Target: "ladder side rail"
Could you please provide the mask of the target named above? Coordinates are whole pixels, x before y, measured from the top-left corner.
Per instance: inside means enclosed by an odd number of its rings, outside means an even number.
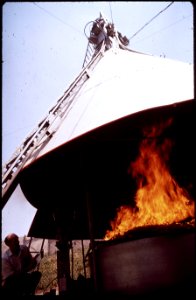
[[[75,100],[76,95],[79,91],[82,86],[83,85],[81,85],[78,91],[76,91],[78,92],[74,94],[74,96],[69,102],[66,108],[67,109],[61,112],[61,117],[60,115],[61,119],[59,121],[59,125],[58,123],[55,129],[55,133],[60,126],[62,122],[69,113],[69,112],[71,109],[71,105],[73,102],[73,100]],[[83,82],[86,83],[84,82],[88,79],[86,78],[87,79]]]
[[[39,154],[40,152],[49,141],[50,138],[54,135],[55,131],[53,131],[48,135],[47,136],[43,141],[43,138],[45,137],[40,138],[42,139],[40,140],[38,145],[36,145],[36,146],[33,150],[33,154],[31,151],[31,153],[27,158],[24,164],[29,163],[29,164],[35,160]]]
[[[91,60],[87,65],[86,67],[87,69],[91,69],[94,65],[96,62],[97,64],[97,60],[100,59],[103,54],[103,53],[105,50],[105,41],[103,41],[99,50],[95,55],[95,52]]]
[[[89,44],[89,40],[87,46],[85,56],[83,63],[82,68],[84,68],[87,60],[87,56]]]
[[[73,89],[77,84],[87,69],[90,69],[91,65],[95,62],[101,51],[102,49],[103,51],[103,47],[102,47],[95,57],[89,64],[89,65],[85,67],[85,68],[76,79],[74,83],[70,85],[70,86],[68,89],[60,99],[58,100],[56,105],[51,109],[50,110],[48,115],[40,122],[39,123],[39,128],[35,130],[30,134],[28,136],[24,141],[20,147],[18,151],[20,152],[10,159],[3,169],[5,168],[6,170],[7,171],[3,172],[3,182],[4,180],[4,179],[10,172],[13,168],[13,165],[15,165],[19,158],[23,156],[25,149],[26,151],[27,145],[29,146],[34,140],[35,136],[37,133],[37,132],[41,131],[43,127],[46,127],[47,122],[50,117],[50,113],[55,113],[67,96]],[[29,138],[29,142],[27,144],[26,142]],[[51,125],[49,124],[48,123],[47,128]],[[11,166],[8,165],[11,164]],[[8,168],[6,167],[9,166]],[[25,148],[24,146],[25,144]]]
[[[62,107],[58,115],[50,122],[50,126],[47,128],[47,132],[51,135],[53,135],[57,130],[61,124],[63,120],[66,116],[66,111],[68,116],[69,110],[69,109],[75,98],[80,89],[81,89],[82,85],[80,85],[75,93],[68,98],[72,98],[68,101],[70,102],[66,102],[66,106]],[[59,124],[57,124],[54,130],[50,133],[49,130],[52,125],[58,116],[60,116]],[[35,146],[40,148],[42,146],[43,149],[43,145],[41,145],[41,142],[45,135],[43,133],[39,141],[39,142],[40,143]],[[35,159],[37,155],[35,157],[35,154],[33,158],[32,156],[27,159],[27,161],[31,159],[31,158]],[[88,77],[86,73],[86,77],[83,83],[88,79]],[[44,144],[45,146],[45,141],[43,141]]]
[[[48,121],[51,116],[51,112],[55,112],[56,110],[62,103],[66,98],[70,92],[79,82],[86,71],[86,70],[91,68],[96,61],[98,57],[99,57],[103,50],[103,46],[101,49],[83,70],[73,83],[59,100],[59,101],[56,106],[54,106],[52,110],[47,117],[43,119],[44,120],[38,124],[41,125],[32,135],[29,141],[28,142],[16,158],[10,167],[4,175],[3,173],[3,181],[2,185],[7,182],[5,182],[7,177],[11,175],[9,174],[12,172],[11,176],[13,181],[14,179],[27,160],[29,159],[32,152],[37,144],[35,140],[38,136],[39,139],[39,135],[43,129],[45,129],[41,137],[42,138],[48,130],[48,128],[52,125]],[[18,168],[18,170],[14,172],[14,169],[14,168],[18,166],[20,163],[20,168]],[[30,154],[29,152],[28,154],[29,158],[25,156],[30,148],[31,148]],[[23,147],[26,141],[26,139],[23,145]],[[22,158],[21,162],[19,159]],[[14,176],[12,176],[13,174],[14,173]],[[32,145],[33,143],[34,147]],[[4,187],[3,190],[5,190]],[[56,117],[58,116],[57,114]],[[40,143],[40,138],[39,141]]]
[[[50,124],[47,124],[53,113],[56,119],[57,115],[55,116],[55,113],[62,103],[66,98],[73,88],[75,88],[76,85],[79,81],[81,77],[85,72],[85,70],[83,70],[76,80],[68,89],[64,94],[58,101],[58,102],[49,112],[49,114],[38,124],[42,124],[31,134],[29,141],[27,143],[25,142],[29,139],[28,138],[23,142],[21,147],[20,148],[21,150],[19,154],[12,160],[12,164],[11,165],[8,169],[3,175],[3,180],[4,182],[5,178],[10,172],[13,168],[16,163],[24,154],[25,152],[34,141],[34,140],[38,134],[42,131],[44,127],[48,130],[48,129],[50,126]],[[7,166],[9,163],[8,161]],[[25,143],[25,147],[24,145]]]
[[[48,121],[48,117],[45,121],[45,122],[42,123],[41,127],[38,128],[34,133],[30,139],[23,148],[12,164],[9,168],[5,174],[3,174],[3,183],[5,179],[9,174],[17,163],[20,163],[19,159],[22,158],[23,155],[25,155],[25,152],[32,147],[31,144],[34,143],[35,143],[35,139],[38,135],[44,128],[44,127],[47,123],[46,122]],[[48,125],[47,127],[45,130],[46,132],[46,129],[48,129]]]
[[[25,153],[25,152],[30,146],[34,141],[37,136],[38,135],[39,135],[44,128],[46,132],[54,121],[54,119],[52,123],[48,121],[51,121],[52,114],[56,120],[57,116],[58,117],[57,113],[55,116],[55,112],[58,112],[58,110],[71,91],[75,88],[84,74],[86,70],[83,70],[76,80],[68,89],[64,94],[59,100],[57,104],[50,111],[46,118],[44,118],[42,122],[39,123],[40,126],[36,129],[27,143],[25,142],[29,139],[28,138],[24,141],[21,147],[20,146],[21,150],[20,153],[16,156],[8,170],[3,174],[3,182],[15,165],[19,160]],[[24,145],[25,143],[25,147]],[[22,147],[23,145],[23,149]]]
[[[63,120],[68,114],[69,113],[68,109],[69,109],[71,104],[75,98],[76,94],[77,94],[84,83],[88,78],[89,76],[88,72],[86,72],[87,77],[86,77],[81,86],[79,86],[79,90],[74,94],[74,98],[70,101],[66,108],[66,111],[62,112],[61,115],[61,119],[58,126],[57,126],[56,130],[57,130]],[[90,62],[86,68],[86,70],[92,68],[92,67],[99,57],[100,60],[101,56],[102,52],[103,54],[103,49],[105,48],[105,44],[103,43],[101,48],[99,52],[94,58],[92,62]],[[67,115],[64,114],[67,112]]]
[[[57,102],[49,112],[49,113],[41,122],[40,121],[38,126],[39,126],[38,130],[43,128],[46,124],[48,120],[49,116],[49,114],[54,113],[55,113],[59,106],[60,106],[67,96],[73,89],[77,84],[81,77],[85,72],[86,70],[84,69],[75,80],[69,87],[66,91],[63,96],[61,96]],[[37,131],[37,127],[36,129],[32,131],[32,133],[28,135],[28,136],[24,141],[18,151],[20,151],[24,148],[23,145],[27,143],[26,142],[29,138],[29,143],[31,143],[34,138],[34,135]],[[17,160],[18,155],[20,156],[20,153],[15,155],[15,157],[12,156],[12,157],[8,162],[6,165],[10,165],[8,164],[13,161],[16,157]]]
[[[86,69],[89,69],[94,61],[95,63],[96,58],[99,54],[98,52],[97,54],[93,61],[89,63],[89,64],[80,74],[76,79],[70,86],[67,90],[62,97],[60,97],[55,106],[53,106],[52,110],[51,108],[48,115],[40,122],[39,121],[38,129],[35,130],[30,134],[28,136],[24,141],[22,144],[21,148],[20,146],[20,151],[22,148],[22,150],[24,149],[23,145],[25,144],[26,146],[26,142],[29,138],[28,146],[34,140],[34,136],[37,132],[37,130],[40,131],[47,123],[50,116],[49,114],[55,112],[57,109],[62,103],[65,99],[66,97],[76,85],[79,81],[83,75],[86,71]],[[7,165],[11,162],[16,158],[17,160],[18,156],[17,158],[18,155],[14,156],[16,157],[8,161]],[[20,157],[20,152],[19,155]]]
[[[29,155],[24,157],[23,161],[21,161],[20,167],[18,167],[15,171],[14,168],[10,171],[14,171],[11,174],[11,179],[10,177],[6,178],[8,180],[4,180],[3,184],[2,185],[2,199],[5,203],[3,203],[3,207],[6,203],[7,200],[4,201],[4,197],[8,191],[14,181],[19,173],[21,169],[29,159],[32,153],[35,149],[38,146],[36,145],[30,149],[28,154]],[[52,133],[49,137],[48,135],[47,138],[44,142],[42,146],[42,147],[46,144],[47,144],[52,135]]]
[[[14,168],[18,166],[19,164],[21,167],[21,163],[25,160],[26,163],[25,155],[26,156],[30,150],[30,149],[33,150],[37,147],[39,146],[41,140],[44,136],[45,134],[48,130],[48,128],[46,128],[44,132],[43,131],[41,136],[39,135],[35,136],[35,138],[40,138],[37,141],[33,139],[30,141],[29,142],[20,154],[15,160],[15,164],[14,162],[11,167],[9,169],[10,172],[8,173],[7,171],[3,178],[2,183],[2,184],[4,183],[6,178],[10,173],[12,170],[14,173]],[[29,144],[30,142],[34,144],[30,147],[29,148]],[[23,156],[22,158],[24,159],[20,160],[19,160],[22,155]]]
[[[93,47],[90,42],[88,42],[87,47],[87,48],[84,61],[83,64],[82,68],[83,67],[87,67],[86,66],[92,57],[95,51]]]

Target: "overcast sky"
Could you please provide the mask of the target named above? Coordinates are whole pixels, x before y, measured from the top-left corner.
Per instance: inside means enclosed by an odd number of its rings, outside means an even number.
[[[50,109],[57,101],[79,73],[81,71],[87,45],[87,39],[84,33],[84,29],[87,23],[96,19],[101,11],[108,20],[114,22],[117,30],[130,39],[129,48],[141,52],[173,59],[193,64],[193,8],[191,2],[136,2],[132,1],[118,2],[96,2],[6,2],[2,8],[3,23],[2,34],[2,46],[3,56],[2,73],[3,77],[2,84],[3,91],[2,96],[2,164],[6,163],[14,152],[22,143],[25,138],[47,114]],[[20,235],[27,234],[29,225],[35,212],[24,200],[21,192],[19,188],[4,208],[2,216],[2,237],[13,230]],[[26,212],[21,222],[20,211]],[[88,35],[88,25],[85,31]],[[169,7],[165,9],[171,3]]]

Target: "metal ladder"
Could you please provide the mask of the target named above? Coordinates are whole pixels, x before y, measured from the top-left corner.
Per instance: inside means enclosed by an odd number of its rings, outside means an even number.
[[[47,115],[38,125],[27,137],[16,151],[8,162],[3,166],[2,173],[2,208],[4,207],[12,191],[11,186],[13,190],[16,187],[18,175],[21,170],[27,161],[31,160],[32,161],[35,159],[41,150],[49,141],[58,128],[61,124],[62,120],[67,116],[70,110],[74,103],[74,100],[76,96],[85,82],[87,81],[90,76],[90,72],[95,66],[101,58],[106,47],[103,42],[100,50],[95,54],[88,58],[90,60],[78,76],[65,92],[64,94],[50,110]]]
[[[83,66],[83,68],[86,67],[89,62],[92,58],[95,53],[95,50],[92,44],[88,41],[86,52],[83,64],[82,68]]]

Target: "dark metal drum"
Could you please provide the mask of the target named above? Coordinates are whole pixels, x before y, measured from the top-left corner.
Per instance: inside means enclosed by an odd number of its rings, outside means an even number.
[[[98,287],[101,291],[117,293],[128,295],[141,295],[169,289],[179,289],[186,286],[192,288],[195,272],[195,233],[191,232],[190,233],[170,234],[160,236],[143,238],[128,241],[98,242],[96,250],[96,262]]]

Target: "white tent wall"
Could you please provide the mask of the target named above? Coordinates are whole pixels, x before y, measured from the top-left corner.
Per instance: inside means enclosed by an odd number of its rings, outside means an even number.
[[[165,58],[152,56],[135,52],[114,48],[104,52],[104,56],[96,66],[90,75],[90,77],[80,90],[69,113],[62,122],[60,127],[53,137],[40,153],[38,157],[65,143],[70,140],[102,125],[123,117],[146,109],[170,104],[194,98],[193,79],[193,66],[186,63]]]

